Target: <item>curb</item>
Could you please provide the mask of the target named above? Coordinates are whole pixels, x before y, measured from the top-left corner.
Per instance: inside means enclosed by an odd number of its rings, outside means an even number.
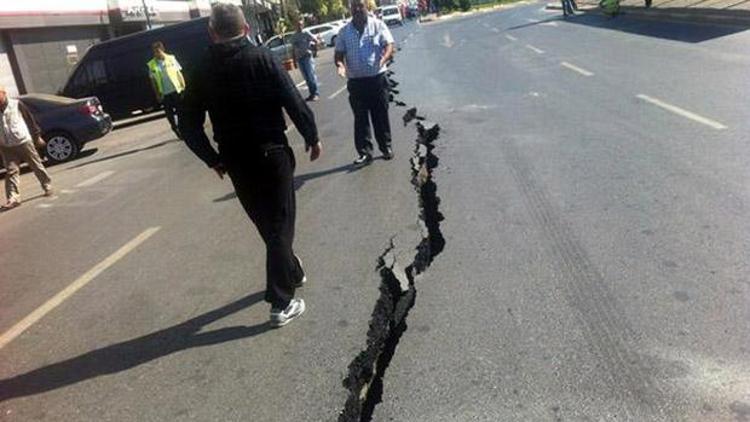
[[[703,23],[725,25],[746,26],[750,27],[750,11],[738,10],[729,11],[723,10],[699,9],[675,8],[666,9],[652,8],[647,9],[643,7],[631,6],[620,6],[621,14],[640,19],[661,20],[670,20],[684,22]],[[581,8],[578,12],[587,13],[603,14],[596,6],[588,8]],[[546,7],[547,10],[562,10],[562,6],[557,4],[549,3]]]

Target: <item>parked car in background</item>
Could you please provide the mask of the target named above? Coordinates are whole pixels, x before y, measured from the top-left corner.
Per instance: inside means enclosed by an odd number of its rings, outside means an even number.
[[[306,27],[304,30],[321,40],[324,45],[329,47],[334,45],[336,37],[338,34],[340,28],[338,26],[331,24],[327,23]]]
[[[403,25],[403,18],[399,7],[394,5],[384,6],[378,8],[381,20],[388,25]]]
[[[112,130],[112,118],[104,112],[100,101],[95,97],[77,99],[45,94],[29,94],[21,96],[19,100],[28,108],[42,130],[42,136],[46,142],[45,154],[48,161],[53,163],[67,161],[76,157],[86,143],[102,137]]]
[[[91,46],[75,67],[60,94],[72,98],[83,98],[96,96],[114,120],[130,117],[134,114],[158,110],[160,106],[152,89],[147,66],[147,62],[153,58],[151,46],[156,40],[164,43],[169,54],[174,54],[182,67],[184,75],[189,75],[191,69],[211,43],[207,28],[209,18],[201,18],[152,30],[140,32],[106,41]]]
[[[269,49],[276,58],[282,63],[287,60],[293,60],[293,48],[291,42],[291,38],[294,34],[294,32],[288,32],[281,35],[277,35],[272,37],[265,42],[264,46]]]

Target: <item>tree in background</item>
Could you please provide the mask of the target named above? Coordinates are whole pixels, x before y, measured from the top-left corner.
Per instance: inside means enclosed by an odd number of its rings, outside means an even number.
[[[300,11],[303,13],[314,15],[321,21],[325,21],[335,19],[339,19],[342,15],[346,13],[346,9],[344,6],[343,0],[299,0],[300,6]]]

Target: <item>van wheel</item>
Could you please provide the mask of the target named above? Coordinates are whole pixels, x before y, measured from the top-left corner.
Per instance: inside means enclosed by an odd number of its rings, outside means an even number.
[[[67,161],[73,159],[78,155],[79,149],[78,143],[74,140],[72,136],[64,132],[54,132],[47,135],[45,151],[47,158],[51,163],[57,163]]]

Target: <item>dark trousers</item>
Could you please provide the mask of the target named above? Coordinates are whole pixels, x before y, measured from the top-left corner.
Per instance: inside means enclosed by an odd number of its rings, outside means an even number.
[[[371,119],[379,149],[384,153],[391,145],[391,133],[388,112],[388,98],[387,81],[383,73],[374,77],[350,79],[347,84],[350,104],[354,115],[354,128],[355,146],[359,154],[371,154],[373,148],[371,140],[370,119]]]
[[[257,228],[266,246],[266,272],[267,276],[265,298],[274,308],[286,308],[295,293],[295,286],[300,283],[304,275],[303,271],[293,251],[296,206],[295,202],[294,177],[295,160],[291,148],[283,145],[276,145],[254,154],[222,154],[226,166],[239,200],[246,212]],[[246,160],[239,162],[233,162],[239,156]]]
[[[181,139],[181,135],[179,132],[178,125],[176,119],[179,112],[180,102],[181,101],[180,94],[173,92],[162,97],[162,103],[166,116],[171,128],[176,135]]]

